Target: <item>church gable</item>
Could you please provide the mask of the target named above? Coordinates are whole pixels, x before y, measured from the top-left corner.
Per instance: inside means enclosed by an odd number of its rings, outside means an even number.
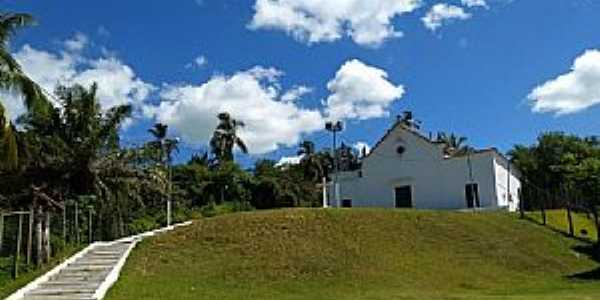
[[[441,147],[436,143],[431,142],[429,139],[421,135],[413,129],[410,128],[398,121],[381,139],[374,147],[369,155],[364,160],[365,163],[372,159],[381,160],[408,160],[412,161],[423,160],[438,160],[443,158]]]

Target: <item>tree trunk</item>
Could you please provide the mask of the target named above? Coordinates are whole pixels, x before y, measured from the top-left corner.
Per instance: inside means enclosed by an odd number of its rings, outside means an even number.
[[[573,237],[575,235],[573,222],[572,217],[572,208],[570,200],[568,200],[567,207],[567,215],[569,230],[569,236]]]

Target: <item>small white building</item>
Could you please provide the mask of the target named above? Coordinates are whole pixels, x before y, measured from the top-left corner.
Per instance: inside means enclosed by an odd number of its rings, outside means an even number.
[[[444,145],[422,135],[414,128],[399,120],[387,132],[362,161],[361,168],[355,171],[338,173],[338,198],[333,189],[328,188],[329,206],[360,207],[375,207],[433,209],[461,209],[474,208],[518,210],[521,185],[519,172],[510,165],[508,160],[494,148],[474,151],[467,155],[449,156],[444,153]]]

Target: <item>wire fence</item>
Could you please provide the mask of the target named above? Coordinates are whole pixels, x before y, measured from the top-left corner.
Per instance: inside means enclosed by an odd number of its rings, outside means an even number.
[[[600,197],[599,190],[592,193],[585,193],[578,189],[560,185],[552,188],[544,188],[531,182],[523,178],[520,199],[521,199],[520,206],[521,218],[526,218],[565,234],[569,236],[592,241],[600,242],[600,234],[598,230],[600,226],[598,212],[599,208],[598,205]]]
[[[41,267],[42,265],[50,262],[53,257],[69,248],[79,248],[95,241],[95,227],[94,223],[95,215],[93,207],[89,206],[82,207],[76,201],[66,202],[62,209],[42,209],[42,208],[17,211],[0,211],[0,276],[17,278],[21,272]]]

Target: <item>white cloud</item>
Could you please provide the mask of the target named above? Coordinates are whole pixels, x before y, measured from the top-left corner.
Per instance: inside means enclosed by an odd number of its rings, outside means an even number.
[[[281,100],[287,102],[291,102],[295,101],[299,99],[303,96],[313,91],[312,88],[304,86],[297,86],[293,88],[284,93],[281,97]]]
[[[443,3],[439,3],[431,7],[427,14],[423,17],[421,19],[427,29],[434,31],[436,30],[444,24],[452,20],[462,20],[469,19],[472,15],[464,11],[463,7],[460,7]]]
[[[88,87],[95,82],[99,84],[98,97],[103,108],[107,109],[116,105],[131,104],[135,107],[141,107],[148,96],[156,87],[139,79],[131,67],[125,64],[115,57],[107,56],[96,58],[86,58],[81,56],[81,52],[87,43],[87,39],[82,34],[78,34],[64,43],[66,51],[55,53],[36,49],[29,45],[24,45],[18,52],[14,53],[14,57],[21,65],[25,73],[49,93],[53,92],[58,84],[68,85],[79,84]],[[8,103],[9,111],[12,119],[25,112],[19,96],[4,94],[3,103]]]
[[[486,2],[486,0],[461,0],[462,5],[469,7],[485,7],[487,8],[488,6]]]
[[[274,165],[278,167],[288,165],[299,165],[304,155],[300,155],[298,156],[284,156],[280,158],[280,160]]]
[[[368,143],[360,141],[356,143],[353,146],[354,149],[360,153],[358,154],[362,154],[363,149],[365,149],[366,154],[370,153],[371,149],[371,148]]]
[[[386,116],[388,114],[387,109],[392,102],[401,98],[405,91],[402,85],[396,86],[388,80],[388,76],[385,71],[365,64],[358,60],[354,59],[347,62],[337,71],[335,78],[328,82],[327,87],[331,94],[325,101],[328,118],[333,120],[346,119],[358,119],[362,120]]]
[[[346,36],[350,37],[355,43],[365,46],[378,46],[387,39],[401,36],[403,34],[395,28],[392,23],[393,18],[412,12],[421,6],[422,0],[371,0],[367,1],[359,0],[257,0],[254,7],[255,13],[248,28],[255,29],[270,29],[283,30],[298,40],[309,43],[334,41]]]
[[[209,140],[218,121],[216,115],[221,112],[229,112],[235,119],[242,120],[247,125],[239,133],[252,154],[261,154],[276,150],[280,145],[293,146],[298,144],[303,134],[308,134],[321,129],[323,125],[323,119],[320,111],[301,108],[291,101],[282,101],[282,94],[278,81],[281,72],[272,68],[255,67],[249,70],[236,73],[231,76],[215,76],[205,83],[198,85],[166,86],[161,95],[164,100],[157,106],[145,108],[147,115],[153,116],[160,122],[166,123],[172,128],[185,140],[191,143],[205,143]]]
[[[71,38],[66,40],[64,43],[66,49],[74,52],[83,50],[85,48],[89,41],[87,36],[81,33],[77,33]]]
[[[538,113],[544,113],[548,112],[560,115],[578,112],[600,103],[600,50],[588,50],[576,59],[572,67],[570,72],[561,75],[538,86],[528,95],[528,99],[532,102],[532,111]]]
[[[188,63],[185,67],[189,69],[194,67],[201,68],[205,66],[208,62],[207,58],[203,55],[199,55],[194,59],[192,63]]]

